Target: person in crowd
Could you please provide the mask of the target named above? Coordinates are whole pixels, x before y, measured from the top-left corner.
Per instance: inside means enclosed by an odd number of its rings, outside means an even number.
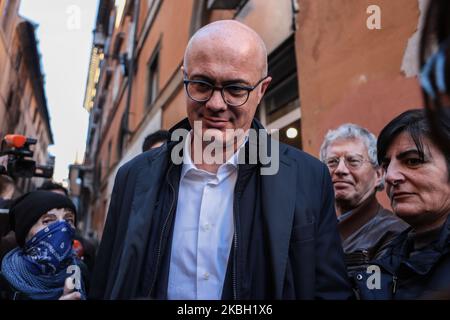
[[[16,245],[14,233],[10,230],[9,219],[9,211],[15,191],[15,184],[14,180],[10,177],[6,175],[0,175],[0,262],[4,255],[15,247]]]
[[[422,89],[427,115],[431,125],[431,130],[435,143],[440,147],[442,152],[447,155],[450,153],[450,88],[448,84],[450,83],[450,70],[448,61],[450,56],[449,41],[450,43],[450,3],[445,0],[434,0],[429,2],[429,6],[426,12],[424,27],[422,31],[419,56],[420,56],[421,78]],[[445,294],[441,294],[439,298],[445,298],[450,299],[450,286]]]
[[[378,165],[377,154],[376,136],[366,129],[354,124],[344,124],[334,130],[330,130],[326,135],[320,150],[320,159],[327,165],[331,175],[335,194],[335,205],[339,223],[338,226],[345,255],[346,263],[349,270],[364,265],[383,254],[390,241],[407,228],[407,224],[397,217],[390,211],[382,207],[376,196],[378,191],[384,190],[382,168]]]
[[[421,81],[427,115],[431,125],[430,126],[434,141],[441,149],[446,154],[450,154],[450,58],[450,2],[446,0],[434,0],[429,2],[429,6],[427,10],[421,38],[420,49]]]
[[[0,237],[4,236],[9,230],[9,225],[7,217],[8,217],[9,209],[15,190],[15,185],[14,180],[10,177],[6,175],[0,175]]]
[[[94,242],[82,235],[81,230],[76,230],[74,238],[74,249],[77,255],[85,264],[89,272],[92,272],[95,261],[96,249],[97,247]],[[37,189],[58,193],[62,195],[68,196],[68,190],[61,184],[55,182],[51,180],[47,180]]]
[[[74,245],[73,247],[75,252],[79,259],[83,261],[87,268],[89,272],[88,274],[91,275],[95,264],[95,259],[97,251],[98,245],[94,240],[90,238],[83,235],[80,230],[77,230],[74,237]]]
[[[69,195],[68,192],[67,188],[65,188],[62,184],[55,182],[51,180],[47,180],[36,190],[42,190],[54,192],[59,193],[67,197]]]
[[[257,108],[271,80],[267,73],[267,52],[263,41],[256,32],[238,21],[222,20],[207,25],[196,32],[188,43],[182,70],[186,92],[187,118],[171,129],[171,133],[184,132],[182,142],[174,141],[140,155],[118,170],[106,222],[92,279],[91,297],[99,299],[129,299],[138,298],[161,299],[343,299],[351,297],[353,293],[348,281],[335,216],[333,190],[328,169],[319,161],[297,149],[283,144],[273,143],[254,116]],[[273,160],[265,163],[256,157],[254,162],[244,161],[246,153],[250,159],[266,140]],[[213,146],[220,158],[210,163],[208,150]],[[249,131],[261,133],[256,142]],[[195,150],[206,156],[204,160],[196,155]],[[277,170],[265,171],[269,165]],[[176,149],[181,159],[176,161]]]
[[[166,142],[170,140],[170,134],[168,131],[164,130],[159,130],[149,135],[144,139],[144,141],[142,147],[142,152],[145,152],[151,149],[159,147]]]
[[[15,184],[14,180],[10,177],[6,175],[0,175],[0,206],[2,206],[2,202],[5,201],[12,199],[15,192]]]
[[[377,267],[355,273],[355,281],[360,297],[364,299],[412,299],[432,297],[447,289],[450,285],[450,222],[448,218],[450,213],[450,157],[442,152],[433,140],[430,126],[423,108],[404,112],[387,124],[380,133],[377,144],[378,161],[385,171],[386,190],[395,214],[411,226],[392,241],[385,254],[371,263]]]
[[[16,240],[19,246],[5,255],[1,263],[0,282],[0,290],[2,298],[18,300],[24,299],[41,300],[77,300],[86,298],[85,288],[86,280],[83,276],[84,268],[80,261],[76,259],[72,247],[72,243],[75,232],[76,218],[76,208],[70,199],[57,193],[45,191],[33,191],[23,195],[14,201],[11,207],[10,216],[12,228],[15,232]]]

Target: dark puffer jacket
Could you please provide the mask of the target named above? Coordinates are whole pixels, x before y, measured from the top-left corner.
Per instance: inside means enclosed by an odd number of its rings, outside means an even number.
[[[427,299],[439,299],[443,298],[450,299],[450,219],[448,218],[435,240],[419,250],[413,250],[414,246],[411,234],[412,230],[408,229],[392,242],[385,255],[354,274],[353,280],[360,298],[371,300],[380,300]]]

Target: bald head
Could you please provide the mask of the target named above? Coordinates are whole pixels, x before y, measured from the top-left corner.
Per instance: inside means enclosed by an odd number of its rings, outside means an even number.
[[[243,59],[250,58],[257,64],[261,77],[267,76],[267,52],[266,47],[262,39],[255,31],[244,24],[234,20],[221,20],[209,24],[198,30],[191,38],[187,46],[184,57],[184,69],[189,70],[189,59],[192,53],[202,49],[211,48],[217,50],[234,50],[239,52]]]
[[[201,138],[206,136],[206,141],[214,140],[214,144],[232,145],[236,148],[233,131],[235,133],[239,130],[247,131],[251,126],[257,108],[263,98],[271,79],[267,74],[267,55],[264,43],[257,33],[243,24],[232,20],[224,20],[209,24],[196,32],[189,42],[185,53],[183,71],[185,80],[187,115],[195,136]],[[200,127],[195,125],[196,122],[202,123]]]

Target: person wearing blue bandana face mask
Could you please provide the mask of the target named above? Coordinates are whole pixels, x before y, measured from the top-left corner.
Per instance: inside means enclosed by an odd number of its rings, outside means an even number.
[[[60,299],[65,300],[74,300],[85,299],[84,284],[81,275],[80,262],[76,257],[72,248],[72,244],[75,233],[76,210],[74,205],[70,199],[62,195],[46,191],[32,191],[15,200],[11,207],[10,216],[11,228],[15,230],[17,243],[19,247],[10,252],[4,257],[1,265],[0,288],[6,284],[9,288],[10,295],[6,298],[17,299],[50,300]]]

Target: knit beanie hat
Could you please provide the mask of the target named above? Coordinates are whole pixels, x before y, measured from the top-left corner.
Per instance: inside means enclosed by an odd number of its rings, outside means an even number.
[[[42,215],[53,209],[67,208],[73,211],[76,217],[76,209],[73,203],[69,198],[58,193],[47,191],[33,191],[25,194],[15,200],[12,204],[10,210],[10,219],[11,229],[15,231],[16,239],[17,243],[22,247],[24,246],[26,237],[29,231]]]

